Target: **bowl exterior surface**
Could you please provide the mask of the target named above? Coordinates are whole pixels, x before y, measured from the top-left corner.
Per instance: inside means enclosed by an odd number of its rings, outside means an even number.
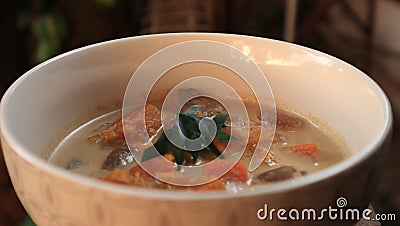
[[[6,164],[16,192],[24,207],[35,222],[41,226],[91,226],[95,225],[102,226],[116,225],[121,226],[135,225],[164,226],[169,225],[180,226],[191,225],[195,226],[212,225],[218,226],[269,225],[348,225],[355,223],[350,221],[329,221],[326,216],[324,221],[283,221],[278,219],[277,215],[273,215],[273,221],[268,218],[263,221],[258,219],[257,212],[267,204],[268,209],[293,208],[300,210],[307,208],[323,209],[329,206],[336,208],[336,200],[340,197],[346,197],[349,207],[362,209],[367,207],[370,200],[379,181],[380,170],[383,166],[385,154],[389,144],[389,136],[386,141],[377,152],[361,164],[350,168],[341,174],[295,190],[246,197],[211,200],[183,201],[175,200],[160,200],[138,196],[122,195],[117,192],[99,189],[77,183],[39,169],[20,156],[2,139],[2,146]]]

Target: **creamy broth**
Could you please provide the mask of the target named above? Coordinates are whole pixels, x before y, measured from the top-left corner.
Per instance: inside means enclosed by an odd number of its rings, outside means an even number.
[[[340,139],[328,133],[310,119],[299,114],[278,108],[277,121],[277,127],[273,144],[267,157],[261,165],[253,172],[247,172],[246,180],[223,181],[219,187],[223,186],[226,190],[235,191],[251,186],[264,183],[270,183],[305,176],[329,167],[341,161],[347,157],[349,152]],[[137,175],[137,170],[131,170],[139,167],[128,150],[124,142],[104,142],[104,137],[98,136],[106,131],[113,131],[121,117],[121,111],[114,111],[96,118],[82,125],[68,135],[59,143],[50,157],[49,162],[73,172],[113,182],[125,184],[120,179],[122,172],[124,177]],[[212,116],[225,111],[212,101],[199,98],[188,102],[187,106],[202,105],[202,115]],[[254,151],[251,141],[255,131],[251,129],[249,143],[241,160],[247,167]],[[177,186],[170,186],[150,177],[144,177],[146,182],[143,186],[154,188],[177,188]],[[201,164],[217,157],[208,153],[200,155],[193,163],[186,159],[184,164]],[[251,124],[250,129],[259,127],[260,121],[254,112],[250,116]],[[209,186],[204,190],[214,190],[215,186]]]

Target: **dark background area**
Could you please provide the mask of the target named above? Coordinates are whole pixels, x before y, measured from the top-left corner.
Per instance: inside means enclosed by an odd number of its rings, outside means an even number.
[[[0,97],[11,84],[26,71],[43,61],[61,53],[90,44],[113,39],[154,33],[192,31],[203,31],[243,34],[283,40],[286,8],[289,1],[281,0],[206,0],[202,1],[190,0],[140,0],[136,1],[126,0],[22,0],[14,1],[0,0]],[[293,42],[322,51],[342,59],[359,68],[372,77],[387,93],[393,106],[395,122],[392,146],[380,185],[372,204],[378,213],[397,213],[397,218],[400,218],[400,165],[400,129],[399,125],[400,111],[400,77],[388,62],[399,62],[400,54],[388,48],[382,47],[376,37],[377,25],[376,21],[380,0],[298,0],[297,18]],[[13,190],[1,154],[0,161],[0,225],[19,225],[26,215]],[[382,222],[383,225],[399,225],[395,222]],[[381,0],[397,4],[398,1]]]

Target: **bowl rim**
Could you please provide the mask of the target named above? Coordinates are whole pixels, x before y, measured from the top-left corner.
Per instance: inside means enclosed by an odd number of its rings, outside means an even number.
[[[97,43],[81,47],[61,54],[43,62],[26,72],[20,77],[7,89],[2,98],[0,104],[0,133],[9,147],[25,161],[45,172],[70,181],[75,183],[84,185],[94,189],[131,196],[139,196],[153,199],[174,200],[201,200],[235,198],[278,193],[297,189],[335,176],[345,171],[350,168],[360,164],[378,150],[383,144],[391,132],[392,126],[392,113],[390,103],[385,93],[373,79],[357,68],[340,59],[317,50],[306,47],[300,45],[272,39],[244,35],[217,33],[195,32],[183,32],[181,33],[171,33],[155,34],[121,38]],[[384,109],[384,123],[376,138],[360,151],[337,164],[321,171],[302,177],[287,181],[264,185],[255,186],[236,193],[223,191],[215,191],[195,192],[168,190],[139,188],[115,184],[102,181],[96,179],[70,172],[59,167],[50,164],[45,160],[31,152],[20,144],[17,137],[10,132],[4,125],[6,120],[4,113],[9,100],[16,88],[38,70],[53,62],[82,51],[104,45],[141,39],[174,36],[190,37],[195,35],[199,37],[230,37],[252,39],[260,39],[287,45],[292,47],[319,54],[330,59],[337,61],[358,72],[357,75],[364,79],[374,87],[382,102]]]

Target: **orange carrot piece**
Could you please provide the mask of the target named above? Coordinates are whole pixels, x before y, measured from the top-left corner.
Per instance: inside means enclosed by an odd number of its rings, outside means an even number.
[[[129,173],[121,169],[115,169],[109,173],[106,177],[103,178],[104,181],[126,185],[144,187],[151,188],[155,187],[154,180],[153,178],[144,171],[140,172],[139,167],[135,169],[139,170],[135,173],[129,172]]]
[[[223,182],[233,181],[242,182],[246,182],[248,179],[248,170],[246,165],[243,161],[239,161],[235,166],[219,179]]]
[[[121,143],[125,142],[125,135],[132,136],[132,137],[139,136],[145,136],[145,131],[140,131],[138,128],[144,127],[143,123],[138,116],[143,109],[138,109],[128,115],[125,119],[126,120],[125,124],[126,134],[124,134],[124,130],[122,122],[122,118],[116,123],[115,128],[109,129],[105,129],[99,133],[105,138],[102,141],[103,143],[108,145],[116,143]],[[158,130],[161,126],[161,113],[159,109],[155,106],[151,104],[147,104],[145,107],[145,124],[147,131],[147,133],[150,137],[156,134]]]
[[[224,183],[230,181],[242,182],[246,182],[248,179],[248,171],[246,165],[243,161],[239,161],[239,162],[235,164],[235,166],[231,169],[219,179]],[[227,167],[227,164],[231,164],[231,162],[226,160],[213,160],[218,162],[211,164],[207,164],[204,169],[204,173],[206,176],[219,175],[221,174],[223,169]]]
[[[134,177],[140,177],[138,176],[145,178],[152,178],[152,176],[145,171],[141,166],[137,165],[135,166],[134,166],[129,170],[129,174]]]
[[[174,170],[172,166],[172,165],[161,164],[163,160],[162,157],[158,157],[151,159],[141,163],[142,165],[153,172],[157,172],[162,173],[170,172]],[[145,171],[141,166],[137,165],[135,166],[134,166],[130,169],[129,174],[132,176],[139,175],[146,178],[153,177]],[[170,162],[175,162],[174,156],[170,153],[168,153],[163,156]]]
[[[124,135],[123,131],[122,120],[120,120],[116,123],[116,127],[113,129],[108,129],[101,131],[101,133],[104,137],[105,138],[101,141],[105,144],[122,143],[124,142]]]
[[[225,150],[228,144],[228,142],[222,142],[216,139],[215,138],[212,142],[216,149],[221,153]]]
[[[284,147],[283,150],[287,151],[291,151],[293,153],[297,153],[302,154],[306,156],[310,157],[314,160],[317,160],[318,153],[318,149],[316,144],[314,143],[310,143],[312,144],[304,144],[293,146]]]
[[[170,152],[166,154],[165,153],[164,158],[165,158],[169,161],[171,162],[175,162],[175,158],[171,152]]]
[[[145,104],[145,113],[144,117],[146,117],[144,123],[139,116],[143,113],[143,109],[139,109],[134,111],[124,118],[124,126],[123,130],[125,137],[130,139],[130,142],[142,142],[147,140],[143,140],[147,135],[150,137],[156,134],[158,130],[161,126],[161,111],[155,106],[151,104]],[[140,128],[143,128],[146,127],[147,131],[144,131]]]
[[[213,181],[202,185],[194,186],[191,188],[198,191],[207,191],[218,190],[222,190],[226,189],[224,184],[221,182],[222,181],[218,179]]]
[[[156,172],[160,173],[162,172],[166,173],[165,172],[175,171],[173,161],[170,161],[174,159],[168,156],[171,156],[168,154],[166,154],[165,157],[170,163],[165,163],[165,160],[161,156],[142,162],[141,165],[146,168],[146,169],[155,173]]]
[[[119,169],[115,169],[112,171],[106,176],[102,179],[105,181],[121,184],[129,185],[133,184],[134,180],[134,178],[126,172],[123,170]]]

